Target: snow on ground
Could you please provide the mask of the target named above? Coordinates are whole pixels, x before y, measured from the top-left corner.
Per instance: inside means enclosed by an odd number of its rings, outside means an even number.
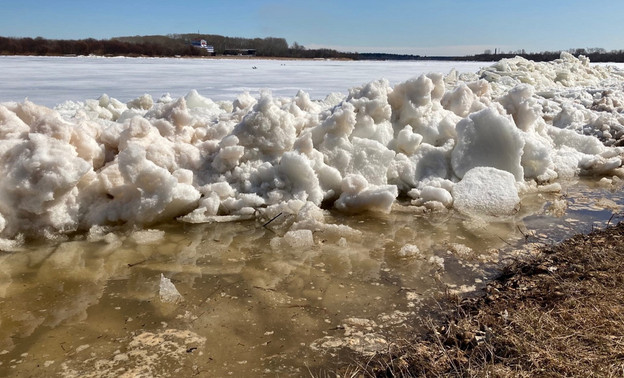
[[[177,218],[191,223],[269,217],[282,213],[296,215],[292,230],[324,230],[323,207],[345,212],[390,211],[398,196],[408,196],[414,205],[438,211],[454,207],[468,217],[504,218],[517,210],[520,195],[527,190],[552,190],[557,180],[579,175],[622,176],[622,140],[624,136],[624,72],[612,67],[598,66],[564,53],[558,61],[538,64],[521,58],[506,59],[473,73],[426,73],[392,85],[383,78],[349,89],[348,94],[330,93],[320,100],[301,90],[293,97],[278,97],[275,92],[240,93],[234,101],[211,99],[192,89],[182,97],[163,96],[155,100],[149,93],[125,102],[103,95],[99,99],[63,103],[52,109],[29,101],[0,103],[0,234],[3,238],[46,237],[120,224],[141,226]],[[311,85],[321,70],[309,76]]]

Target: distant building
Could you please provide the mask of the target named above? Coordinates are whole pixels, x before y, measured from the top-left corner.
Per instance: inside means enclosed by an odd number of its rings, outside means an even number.
[[[225,49],[223,54],[226,55],[249,56],[255,56],[256,54],[256,50],[254,49],[233,49],[227,48],[229,49]]]
[[[206,41],[204,40],[193,40],[191,43],[192,46],[202,49],[205,49],[209,54],[214,55],[215,51],[214,52],[214,48],[212,45],[208,45]]]

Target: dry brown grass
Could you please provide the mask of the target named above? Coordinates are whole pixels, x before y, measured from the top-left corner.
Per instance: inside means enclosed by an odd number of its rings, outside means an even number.
[[[419,376],[498,377],[624,377],[624,223],[603,231],[596,231],[588,235],[578,235],[555,247],[543,249],[539,256],[530,261],[513,263],[505,268],[498,279],[489,284],[482,296],[460,300],[453,304],[451,299],[446,299],[449,310],[442,321],[423,320],[430,333],[418,336],[405,345],[378,357],[360,369],[360,376],[413,377]]]

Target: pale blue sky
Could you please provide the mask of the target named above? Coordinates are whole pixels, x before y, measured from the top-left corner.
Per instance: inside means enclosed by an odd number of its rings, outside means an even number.
[[[426,55],[458,55],[480,53],[487,49],[541,51],[585,47],[602,47],[608,50],[624,49],[624,0],[578,0],[412,0],[307,0],[237,0],[174,0],[114,0],[98,1],[70,0],[0,0],[0,36],[23,37],[40,37],[56,39],[109,38],[119,36],[201,32],[201,33],[243,37],[283,37],[291,44],[295,41],[309,48],[327,47],[345,51],[408,53]]]

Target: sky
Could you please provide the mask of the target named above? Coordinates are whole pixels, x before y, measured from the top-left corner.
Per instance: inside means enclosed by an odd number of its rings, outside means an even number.
[[[600,47],[609,50],[624,49],[624,0],[538,0],[384,0],[265,0],[166,0],[118,0],[96,1],[72,0],[0,0],[0,37],[41,37],[51,39],[81,39],[86,38],[107,39],[120,36],[197,33],[250,38],[283,37],[291,44],[295,42],[308,48],[328,48],[351,52],[381,52],[424,55],[462,55],[482,53],[486,50],[509,52],[523,50],[534,52]]]

